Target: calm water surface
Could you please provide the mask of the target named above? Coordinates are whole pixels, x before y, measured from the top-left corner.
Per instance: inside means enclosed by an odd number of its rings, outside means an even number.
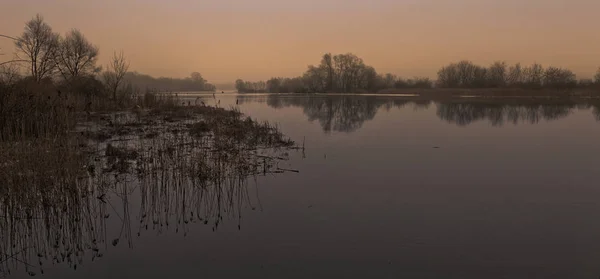
[[[261,177],[249,182],[250,201],[242,204],[241,217],[225,218],[216,231],[199,221],[175,230],[175,226],[143,230],[138,237],[137,213],[132,212],[133,233],[130,244],[106,245],[103,257],[92,262],[87,258],[75,271],[64,264],[46,266],[44,278],[504,278],[598,278],[600,271],[600,126],[598,109],[587,105],[520,102],[505,104],[466,101],[440,103],[424,101],[410,102],[395,97],[335,96],[316,97],[220,94],[203,99],[208,105],[235,106],[252,117],[277,123],[284,133],[306,146],[306,152],[290,152],[291,158],[284,166],[301,172]],[[107,234],[118,235],[123,226],[120,219],[111,217]],[[30,277],[16,270],[8,278]]]

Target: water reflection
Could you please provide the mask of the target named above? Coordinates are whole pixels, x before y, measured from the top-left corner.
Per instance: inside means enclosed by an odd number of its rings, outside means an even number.
[[[325,132],[353,132],[361,128],[363,124],[367,121],[373,120],[379,109],[383,107],[388,110],[395,107],[400,108],[410,103],[408,100],[383,98],[374,96],[312,96],[308,97],[304,96],[291,96],[269,95],[266,99],[267,104],[271,107],[275,108],[294,107],[299,107],[303,109],[304,114],[308,116],[309,121],[318,121]],[[241,96],[239,99],[241,104],[245,102],[264,102],[264,97],[246,96]],[[421,101],[416,106],[421,108],[430,106],[430,101]]]
[[[437,116],[446,121],[461,126],[465,126],[477,121],[486,120],[493,126],[502,126],[507,123],[517,124],[523,122],[533,124],[537,123],[541,120],[555,120],[566,117],[573,112],[575,105],[571,104],[536,104],[522,105],[516,104],[512,105],[496,104],[460,103],[438,103],[436,112]]]
[[[81,179],[71,187],[53,189],[54,196],[35,205],[20,205],[18,209],[5,204],[1,211],[0,232],[3,237],[0,243],[0,278],[9,275],[16,270],[23,269],[31,275],[44,274],[44,269],[53,264],[65,264],[75,270],[86,261],[93,261],[110,253],[110,246],[126,245],[133,249],[135,235],[140,236],[150,231],[160,234],[170,230],[187,236],[191,224],[197,223],[210,226],[214,232],[222,221],[237,220],[239,230],[243,209],[260,207],[257,197],[256,188],[249,187],[246,180],[232,178],[219,184],[208,187],[200,187],[191,181],[170,180],[166,175],[166,180],[152,181],[151,184],[141,185],[121,177],[100,179],[92,182]]]
[[[592,113],[596,120],[600,121],[600,104],[596,102],[576,102],[568,100],[467,100],[437,101],[390,97],[366,96],[302,96],[278,95],[274,94],[266,97],[262,96],[238,96],[240,104],[247,102],[267,103],[272,108],[297,107],[302,108],[309,121],[318,121],[325,132],[353,132],[361,128],[365,122],[373,120],[380,109],[388,111],[394,108],[401,109],[409,107],[415,110],[422,110],[429,109],[434,103],[437,115],[440,119],[459,126],[466,126],[478,121],[487,121],[493,126],[499,127],[508,124],[530,123],[535,124],[542,120],[547,121],[556,120],[567,117],[575,111],[591,109]]]

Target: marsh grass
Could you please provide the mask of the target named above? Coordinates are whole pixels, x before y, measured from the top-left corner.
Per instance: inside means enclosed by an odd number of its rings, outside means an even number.
[[[8,274],[11,266],[24,265],[27,272],[33,275],[37,272],[43,272],[42,258],[57,261],[75,261],[86,241],[91,236],[82,232],[92,224],[85,217],[85,211],[89,205],[88,192],[90,188],[86,173],[86,154],[79,150],[78,140],[46,141],[40,140],[0,144],[0,186],[0,232],[2,236],[0,243],[0,276]]]
[[[296,148],[294,142],[284,137],[275,126],[265,122],[260,123],[244,116],[237,110],[202,106],[183,106],[176,95],[145,96],[132,101],[129,109],[116,112],[114,106],[109,110],[87,112],[81,109],[81,101],[52,93],[25,98],[15,92],[3,95],[1,112],[8,126],[3,126],[0,144],[0,236],[0,278],[18,270],[23,270],[31,275],[42,274],[46,266],[53,264],[66,264],[73,269],[102,257],[114,246],[124,245],[134,247],[133,239],[152,229],[158,232],[172,231],[186,235],[190,232],[190,225],[196,223],[217,231],[226,220],[236,220],[238,229],[242,228],[242,213],[244,209],[253,210],[261,208],[256,187],[253,194],[250,180],[263,176],[286,172],[278,167],[278,162],[287,159],[287,150]]]
[[[33,94],[25,90],[11,89],[4,87],[0,87],[0,141],[4,142],[9,141],[18,141],[33,138],[56,138],[64,136],[68,130],[75,126],[76,119],[75,102],[66,96],[55,91],[45,92],[42,94]]]

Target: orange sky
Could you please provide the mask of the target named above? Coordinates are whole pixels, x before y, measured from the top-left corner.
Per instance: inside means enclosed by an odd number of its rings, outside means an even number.
[[[249,80],[266,79],[272,76],[299,76],[309,64],[317,64],[324,52],[342,53],[351,52],[361,57],[380,72],[389,72],[408,77],[417,75],[435,77],[438,68],[444,64],[461,59],[468,59],[480,64],[488,64],[495,60],[529,63],[533,62],[570,68],[581,77],[591,77],[600,64],[600,20],[596,17],[600,7],[600,0],[351,0],[169,0],[3,0],[0,4],[0,34],[16,36],[21,34],[25,22],[39,12],[57,32],[64,33],[71,28],[79,28],[91,41],[99,46],[103,65],[113,50],[123,50],[131,62],[131,69],[157,76],[187,77],[192,71],[200,71],[206,79],[216,83],[227,82],[240,78]],[[4,61],[14,51],[10,41],[0,38]]]

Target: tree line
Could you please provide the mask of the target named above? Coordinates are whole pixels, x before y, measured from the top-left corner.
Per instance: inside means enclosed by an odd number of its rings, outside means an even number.
[[[376,92],[383,89],[390,88],[431,88],[434,84],[429,78],[423,77],[418,77],[411,79],[404,79],[390,73],[384,74],[378,74],[372,66],[366,65],[362,59],[351,53],[333,55],[330,53],[325,53],[322,58],[320,64],[316,66],[310,65],[306,71],[302,76],[290,78],[276,77],[270,79],[266,81],[253,82],[245,81],[239,79],[235,82],[236,88],[240,93],[268,92],[271,93],[305,93],[324,92],[353,93]]]
[[[42,16],[38,14],[26,23],[23,33],[17,38],[3,35],[3,37],[15,40],[15,59],[0,63],[0,83],[7,85],[22,83],[51,84],[74,93],[97,94],[104,94],[116,101],[120,95],[132,94],[133,88],[168,91],[214,91],[215,87],[209,83],[197,72],[192,73],[190,77],[182,79],[170,78],[155,78],[142,74],[129,72],[129,63],[122,52],[114,52],[110,61],[105,67],[98,65],[99,50],[97,46],[92,43],[77,29],[72,29],[63,36],[53,30],[51,26],[45,22]]]
[[[155,91],[207,91],[216,91],[216,86],[205,80],[199,72],[194,72],[188,77],[181,79],[177,78],[163,77],[156,78],[148,75],[135,72],[128,72],[124,78],[135,87],[139,88],[143,88]]]
[[[546,88],[553,89],[572,89],[576,87],[600,87],[600,67],[592,79],[578,79],[571,70],[552,66],[544,68],[541,64],[535,63],[529,66],[523,66],[519,63],[509,66],[506,62],[498,61],[493,63],[488,67],[477,65],[470,61],[465,60],[444,66],[437,72],[437,80],[433,81],[425,77],[417,77],[410,79],[405,79],[390,73],[382,74],[377,73],[373,67],[366,65],[362,59],[351,53],[334,55],[328,53],[322,56],[320,64],[316,66],[310,65],[302,76],[290,78],[275,77],[266,81],[252,82],[239,79],[235,82],[236,89],[241,93],[267,92],[272,93],[313,93],[317,92],[354,93],[372,93],[387,90],[411,88],[515,88],[538,89]]]
[[[600,85],[600,67],[593,79],[582,79],[578,80],[575,74],[571,70],[552,66],[545,68],[540,64],[534,63],[528,66],[523,66],[519,63],[509,66],[506,62],[500,61],[494,62],[488,67],[477,65],[468,60],[464,60],[459,62],[450,64],[441,68],[437,74],[436,86],[442,88],[516,88],[539,89],[543,88],[554,89],[572,89],[576,87],[587,87],[596,85]]]

